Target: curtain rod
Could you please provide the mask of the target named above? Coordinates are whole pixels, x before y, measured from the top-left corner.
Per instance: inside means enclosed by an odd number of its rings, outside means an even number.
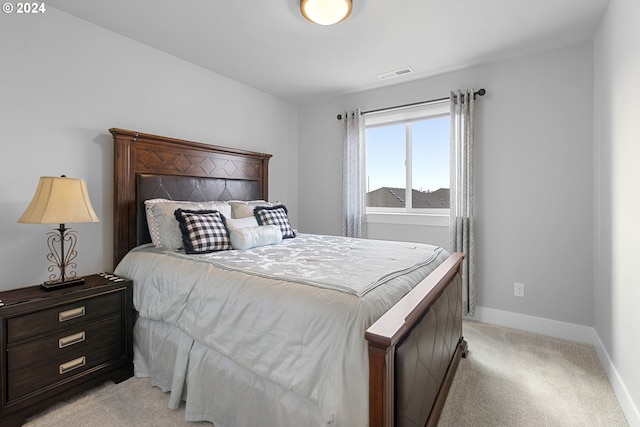
[[[444,101],[450,99],[450,97],[446,97],[442,98],[406,104],[390,107],[383,108],[374,110],[365,111],[361,113],[362,115],[384,111],[415,106],[420,105],[438,102]],[[482,88],[475,92],[474,91],[474,96],[484,96],[486,93],[486,89]],[[337,117],[338,121],[342,119],[342,114],[338,114]]]

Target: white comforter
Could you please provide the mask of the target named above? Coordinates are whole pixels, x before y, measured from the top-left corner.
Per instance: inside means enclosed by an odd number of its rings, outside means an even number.
[[[344,426],[368,425],[368,380],[367,347],[363,333],[369,326],[447,257],[447,252],[431,245],[354,239],[304,234],[276,245],[241,251],[230,251],[195,257],[145,246],[132,250],[115,269],[117,274],[134,280],[134,304],[141,317],[166,322],[177,327],[197,341],[230,359],[245,369],[315,403],[326,423]],[[238,272],[242,268],[248,268],[248,272]]]

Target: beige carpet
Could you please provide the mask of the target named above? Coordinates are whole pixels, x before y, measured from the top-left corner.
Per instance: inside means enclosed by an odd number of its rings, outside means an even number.
[[[460,363],[439,427],[554,426],[601,426],[605,427],[627,426],[624,416],[592,346],[561,341],[477,322],[465,322],[463,332],[469,344],[469,356]],[[132,378],[120,384],[108,383],[74,399],[57,405],[29,420],[25,426],[36,427],[187,426],[213,426],[209,423],[190,423],[184,421],[184,408],[174,411],[167,409],[168,395],[157,388],[151,387],[148,379]]]
[[[477,322],[464,322],[463,333],[469,345],[469,354],[460,364],[438,427],[463,426],[533,426],[615,427],[628,425],[593,346],[564,341]]]
[[[203,422],[184,422],[184,404],[177,410],[168,410],[169,393],[164,393],[158,388],[151,386],[149,379],[135,377],[116,385],[110,382],[68,401],[55,405],[44,412],[29,419],[23,426],[36,427],[161,427],[186,426],[201,426],[212,427],[213,423]]]

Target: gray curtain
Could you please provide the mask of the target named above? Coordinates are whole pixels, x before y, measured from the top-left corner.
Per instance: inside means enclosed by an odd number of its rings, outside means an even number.
[[[343,128],[343,196],[342,219],[342,235],[350,237],[365,238],[367,233],[366,213],[365,156],[364,134],[365,136],[364,119],[359,109],[345,113],[342,120]]]
[[[450,248],[452,252],[463,252],[465,256],[462,268],[463,303],[463,315],[473,316],[475,311],[476,288],[475,275],[475,253],[473,208],[474,200],[474,90],[469,90],[452,92],[450,97],[451,127],[451,142],[450,171],[451,175],[450,204]]]

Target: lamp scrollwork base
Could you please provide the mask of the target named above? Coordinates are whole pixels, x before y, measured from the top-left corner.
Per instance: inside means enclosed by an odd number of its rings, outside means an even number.
[[[49,280],[41,285],[44,289],[48,290],[77,285],[84,283],[84,279],[78,277],[74,269],[78,267],[75,259],[78,254],[76,250],[77,239],[77,235],[75,231],[65,227],[65,224],[60,224],[59,228],[47,234],[47,242],[50,252],[46,257],[52,264],[47,268],[50,273]],[[55,273],[58,269],[59,274]],[[67,247],[65,250],[65,242]]]

